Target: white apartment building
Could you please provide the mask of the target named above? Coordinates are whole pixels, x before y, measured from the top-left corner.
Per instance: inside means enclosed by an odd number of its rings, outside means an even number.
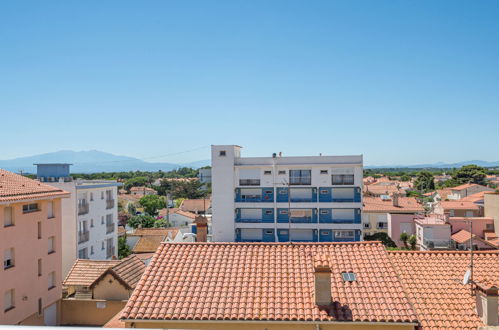
[[[241,147],[234,145],[213,145],[212,150],[212,214],[213,242],[272,242],[305,241],[314,242],[357,241],[361,240],[361,231],[363,160],[362,156],[327,156],[283,157],[275,154],[270,157],[241,157]]]
[[[37,164],[37,180],[72,193],[70,197],[62,201],[62,274],[64,279],[76,259],[106,260],[117,256],[117,241],[118,237],[117,228],[118,217],[117,196],[118,186],[123,185],[115,181],[99,180],[73,180],[70,175],[69,164]]]

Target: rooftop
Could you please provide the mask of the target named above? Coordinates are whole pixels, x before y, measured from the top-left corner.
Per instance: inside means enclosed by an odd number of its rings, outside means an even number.
[[[379,197],[364,197],[363,200],[364,207],[363,210],[365,212],[384,212],[388,213],[392,212],[397,213],[412,213],[423,212],[424,210],[423,206],[417,202],[417,200],[413,197],[398,197],[398,206],[393,206],[393,199],[384,200]]]
[[[14,173],[1,169],[0,170],[0,202],[11,202],[21,200],[38,199],[50,197],[64,197],[69,196],[69,193],[63,190],[40,182]]]
[[[473,210],[478,210],[479,206],[473,202],[467,201],[458,200],[454,201],[441,201],[441,205],[444,210],[458,209]]]
[[[417,218],[416,217],[415,222],[422,225],[449,225],[446,221],[446,220],[441,217],[439,217],[435,215],[436,216],[429,216],[422,218]]]
[[[122,318],[133,320],[186,320],[309,321],[411,322],[416,321],[416,315],[405,294],[383,245],[378,242],[357,242],[350,243],[162,243],[125,307]],[[325,308],[317,306],[314,299],[314,258],[320,254],[332,270],[331,288],[333,304]],[[343,280],[341,272],[355,272],[357,279],[352,282]]]
[[[209,199],[186,199],[181,203],[180,208],[181,210],[190,212],[194,212],[194,213],[208,210],[211,206],[211,200]]]
[[[390,251],[389,256],[398,275],[424,329],[474,329],[484,325],[475,310],[475,297],[470,295],[470,286],[461,284],[463,277],[469,266],[470,256],[469,252],[457,251]],[[487,285],[499,285],[499,252],[480,252],[474,251],[474,280]]]

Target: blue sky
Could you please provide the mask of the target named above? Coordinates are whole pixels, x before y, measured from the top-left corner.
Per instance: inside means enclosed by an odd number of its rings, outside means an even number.
[[[284,155],[364,154],[366,165],[424,163],[441,161],[450,162],[473,159],[499,160],[497,128],[499,121],[499,1],[289,1],[110,1],[0,1],[0,160],[64,149],[79,150],[93,149],[158,161],[186,162],[209,158],[209,144],[240,144],[245,156],[260,156],[282,151]],[[193,149],[197,151],[158,157]]]

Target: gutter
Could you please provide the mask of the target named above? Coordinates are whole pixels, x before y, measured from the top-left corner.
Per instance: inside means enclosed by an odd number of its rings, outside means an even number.
[[[404,325],[411,326],[419,326],[419,323],[415,322],[390,322],[382,321],[384,322],[360,321],[278,321],[248,320],[181,320],[167,320],[145,319],[120,319],[121,322],[126,322],[138,323],[136,322],[152,323],[211,323],[215,324],[220,323],[243,324],[301,324],[305,325],[324,324],[349,325],[373,325],[396,326]]]

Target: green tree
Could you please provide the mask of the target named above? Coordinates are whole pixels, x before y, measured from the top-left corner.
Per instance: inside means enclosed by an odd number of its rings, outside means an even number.
[[[453,175],[453,179],[457,184],[473,183],[482,185],[486,185],[486,169],[482,167],[475,165],[468,165],[462,167],[456,171]]]
[[[175,204],[175,208],[179,208],[182,203],[185,199],[186,198],[179,198],[174,200]]]
[[[133,203],[129,203],[127,209],[127,210],[130,215],[135,215],[136,213],[136,208],[134,204]]]
[[[144,210],[148,215],[155,216],[158,214],[158,210],[166,207],[166,203],[164,198],[162,196],[154,195],[147,195],[145,196],[144,196],[138,201],[140,205],[144,208]]]
[[[151,228],[153,227],[156,220],[154,217],[147,215],[135,215],[137,216],[132,216],[128,221],[128,225],[133,228]]]
[[[400,177],[400,181],[407,182],[411,180],[411,177],[409,175],[405,174],[404,174]]]
[[[124,185],[124,189],[128,191],[129,192],[132,187],[140,186],[144,186],[150,183],[150,178],[146,176],[138,176],[140,177],[135,177],[125,181]]]
[[[131,250],[127,243],[126,239],[126,235],[123,236],[119,237],[118,238],[118,258],[121,259],[126,257],[130,255],[132,251]]]
[[[372,235],[366,235],[364,238],[364,240],[369,241],[381,241],[381,243],[387,247],[396,247],[396,245],[394,241],[389,237],[387,233],[381,232],[379,232]]]
[[[414,183],[414,188],[421,192],[427,192],[435,189],[434,178],[431,172],[425,170],[418,172],[416,179]]]
[[[415,235],[411,235],[408,239],[408,243],[410,244],[412,250],[415,250],[416,248],[417,239]]]
[[[171,227],[171,224],[167,221],[165,217],[159,219],[154,222],[154,227],[157,228],[162,228]]]
[[[405,248],[407,248],[408,247],[407,242],[408,244],[409,234],[408,236],[407,232],[402,232],[400,235],[400,239],[403,243]]]

